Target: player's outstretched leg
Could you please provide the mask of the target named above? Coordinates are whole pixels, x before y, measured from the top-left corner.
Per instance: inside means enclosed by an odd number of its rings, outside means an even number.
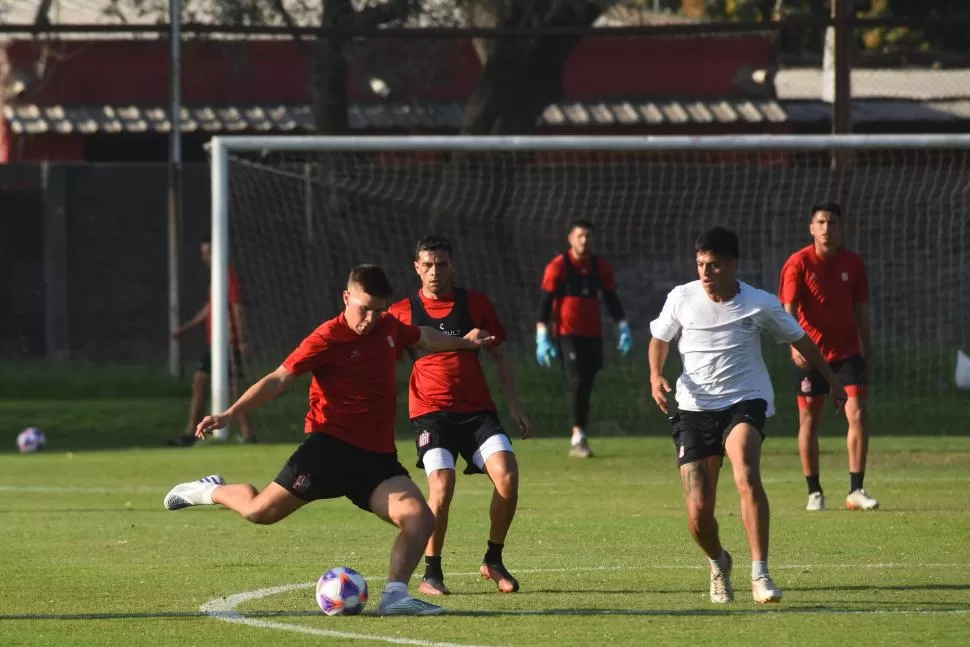
[[[865,474],[869,441],[864,396],[860,394],[853,396],[851,390],[845,406],[845,412],[848,422],[847,445],[849,457],[850,485],[849,493],[846,499],[846,508],[853,510],[873,510],[879,508],[879,501],[868,494],[864,487],[863,481]]]
[[[758,429],[750,424],[744,423],[736,425],[730,432],[724,447],[732,465],[735,483],[738,489],[741,505],[741,514],[750,549],[752,564],[752,593],[754,601],[760,604],[779,602],[784,594],[774,583],[769,573],[767,564],[769,543],[770,513],[769,505],[760,474],[760,465],[762,437]]]
[[[717,484],[721,460],[721,456],[708,456],[685,464],[680,467],[688,514],[688,523],[690,534],[707,556],[710,564],[710,580],[709,585],[711,602],[717,604],[733,603],[734,595],[731,579],[733,561],[730,555],[721,545],[715,512]]]
[[[417,566],[426,545],[434,529],[435,519],[420,490],[407,476],[394,476],[380,483],[370,496],[369,507],[374,514],[400,529],[391,551],[388,579],[379,606],[379,614],[384,615],[434,615],[442,612],[443,608],[412,597],[408,593],[407,583]]]
[[[454,494],[455,484],[455,469],[443,467],[428,474],[429,493],[428,504],[435,518],[435,527],[425,549],[425,572],[419,587],[421,593],[434,596],[451,594],[445,584],[441,560],[448,523],[450,505]],[[431,465],[434,458],[430,452],[424,456],[425,466]]]
[[[494,581],[500,592],[507,593],[518,592],[520,587],[519,582],[505,567],[502,554],[506,537],[514,517],[517,505],[519,476],[517,461],[512,451],[499,451],[488,457],[484,464],[484,470],[492,481],[494,489],[490,510],[491,527],[487,550],[480,568],[480,574],[484,579]],[[504,441],[504,436],[493,436],[491,440],[500,438]]]

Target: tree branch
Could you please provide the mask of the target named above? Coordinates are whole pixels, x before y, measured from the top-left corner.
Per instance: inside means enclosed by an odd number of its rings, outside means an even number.
[[[413,0],[389,0],[378,5],[368,6],[356,12],[355,22],[358,27],[376,27],[394,21],[406,19],[420,6],[420,2]]]

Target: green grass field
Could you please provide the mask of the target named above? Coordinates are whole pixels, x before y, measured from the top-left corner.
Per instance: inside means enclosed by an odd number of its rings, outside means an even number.
[[[735,554],[737,602],[715,609],[707,599],[706,561],[687,535],[679,483],[664,417],[648,406],[640,384],[605,373],[597,395],[594,425],[614,435],[592,439],[598,457],[585,462],[567,458],[558,388],[536,386],[551,379],[534,370],[522,370],[524,398],[546,438],[515,442],[523,473],[519,513],[506,548],[506,561],[523,583],[519,595],[501,595],[475,575],[486,537],[489,489],[483,477],[459,477],[444,565],[454,595],[444,600],[451,614],[437,619],[328,618],[317,612],[311,585],[330,566],[349,565],[366,574],[375,597],[383,584],[392,529],[343,501],[317,502],[276,526],[256,527],[219,508],[164,511],[160,500],[172,484],[214,472],[261,486],[272,479],[299,439],[303,387],[256,419],[265,445],[208,445],[190,449],[161,448],[160,439],[178,432],[184,420],[187,386],[140,367],[0,367],[0,415],[4,432],[0,464],[0,645],[245,645],[366,644],[543,645],[724,643],[810,644],[966,644],[970,609],[970,518],[970,441],[965,394],[874,397],[874,437],[866,487],[883,502],[883,510],[853,514],[840,508],[847,484],[843,429],[830,415],[823,439],[823,481],[831,510],[809,514],[795,445],[793,410],[779,384],[779,415],[770,421],[763,468],[773,509],[771,571],[787,597],[771,609],[754,606],[744,584],[748,563],[734,484],[722,479],[719,515],[724,543]],[[29,423],[48,431],[50,452],[24,456],[14,453],[13,436]],[[413,444],[402,434],[399,444],[405,464],[413,465]]]

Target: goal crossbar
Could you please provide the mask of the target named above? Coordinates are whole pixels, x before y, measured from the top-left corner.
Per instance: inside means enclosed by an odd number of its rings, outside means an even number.
[[[882,135],[850,135],[630,136],[261,136],[215,136],[210,143],[211,166],[211,312],[212,322],[211,383],[213,412],[223,412],[230,405],[230,355],[228,286],[230,201],[229,188],[229,162],[231,153],[276,152],[406,152],[410,151],[513,152],[698,152],[857,151],[951,149],[970,149],[970,135],[926,134]]]

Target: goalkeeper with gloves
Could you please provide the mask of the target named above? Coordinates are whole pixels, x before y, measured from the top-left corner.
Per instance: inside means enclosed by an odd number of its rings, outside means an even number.
[[[603,343],[599,299],[601,292],[609,314],[618,326],[618,349],[624,357],[631,352],[633,343],[630,328],[617,295],[614,270],[606,260],[590,253],[593,224],[587,220],[575,220],[570,226],[568,236],[569,250],[557,256],[546,266],[542,282],[542,294],[536,332],[537,360],[541,366],[551,367],[554,359],[561,356],[567,371],[573,420],[570,456],[584,458],[592,456],[586,434],[589,415],[589,402],[596,374],[603,366]]]

